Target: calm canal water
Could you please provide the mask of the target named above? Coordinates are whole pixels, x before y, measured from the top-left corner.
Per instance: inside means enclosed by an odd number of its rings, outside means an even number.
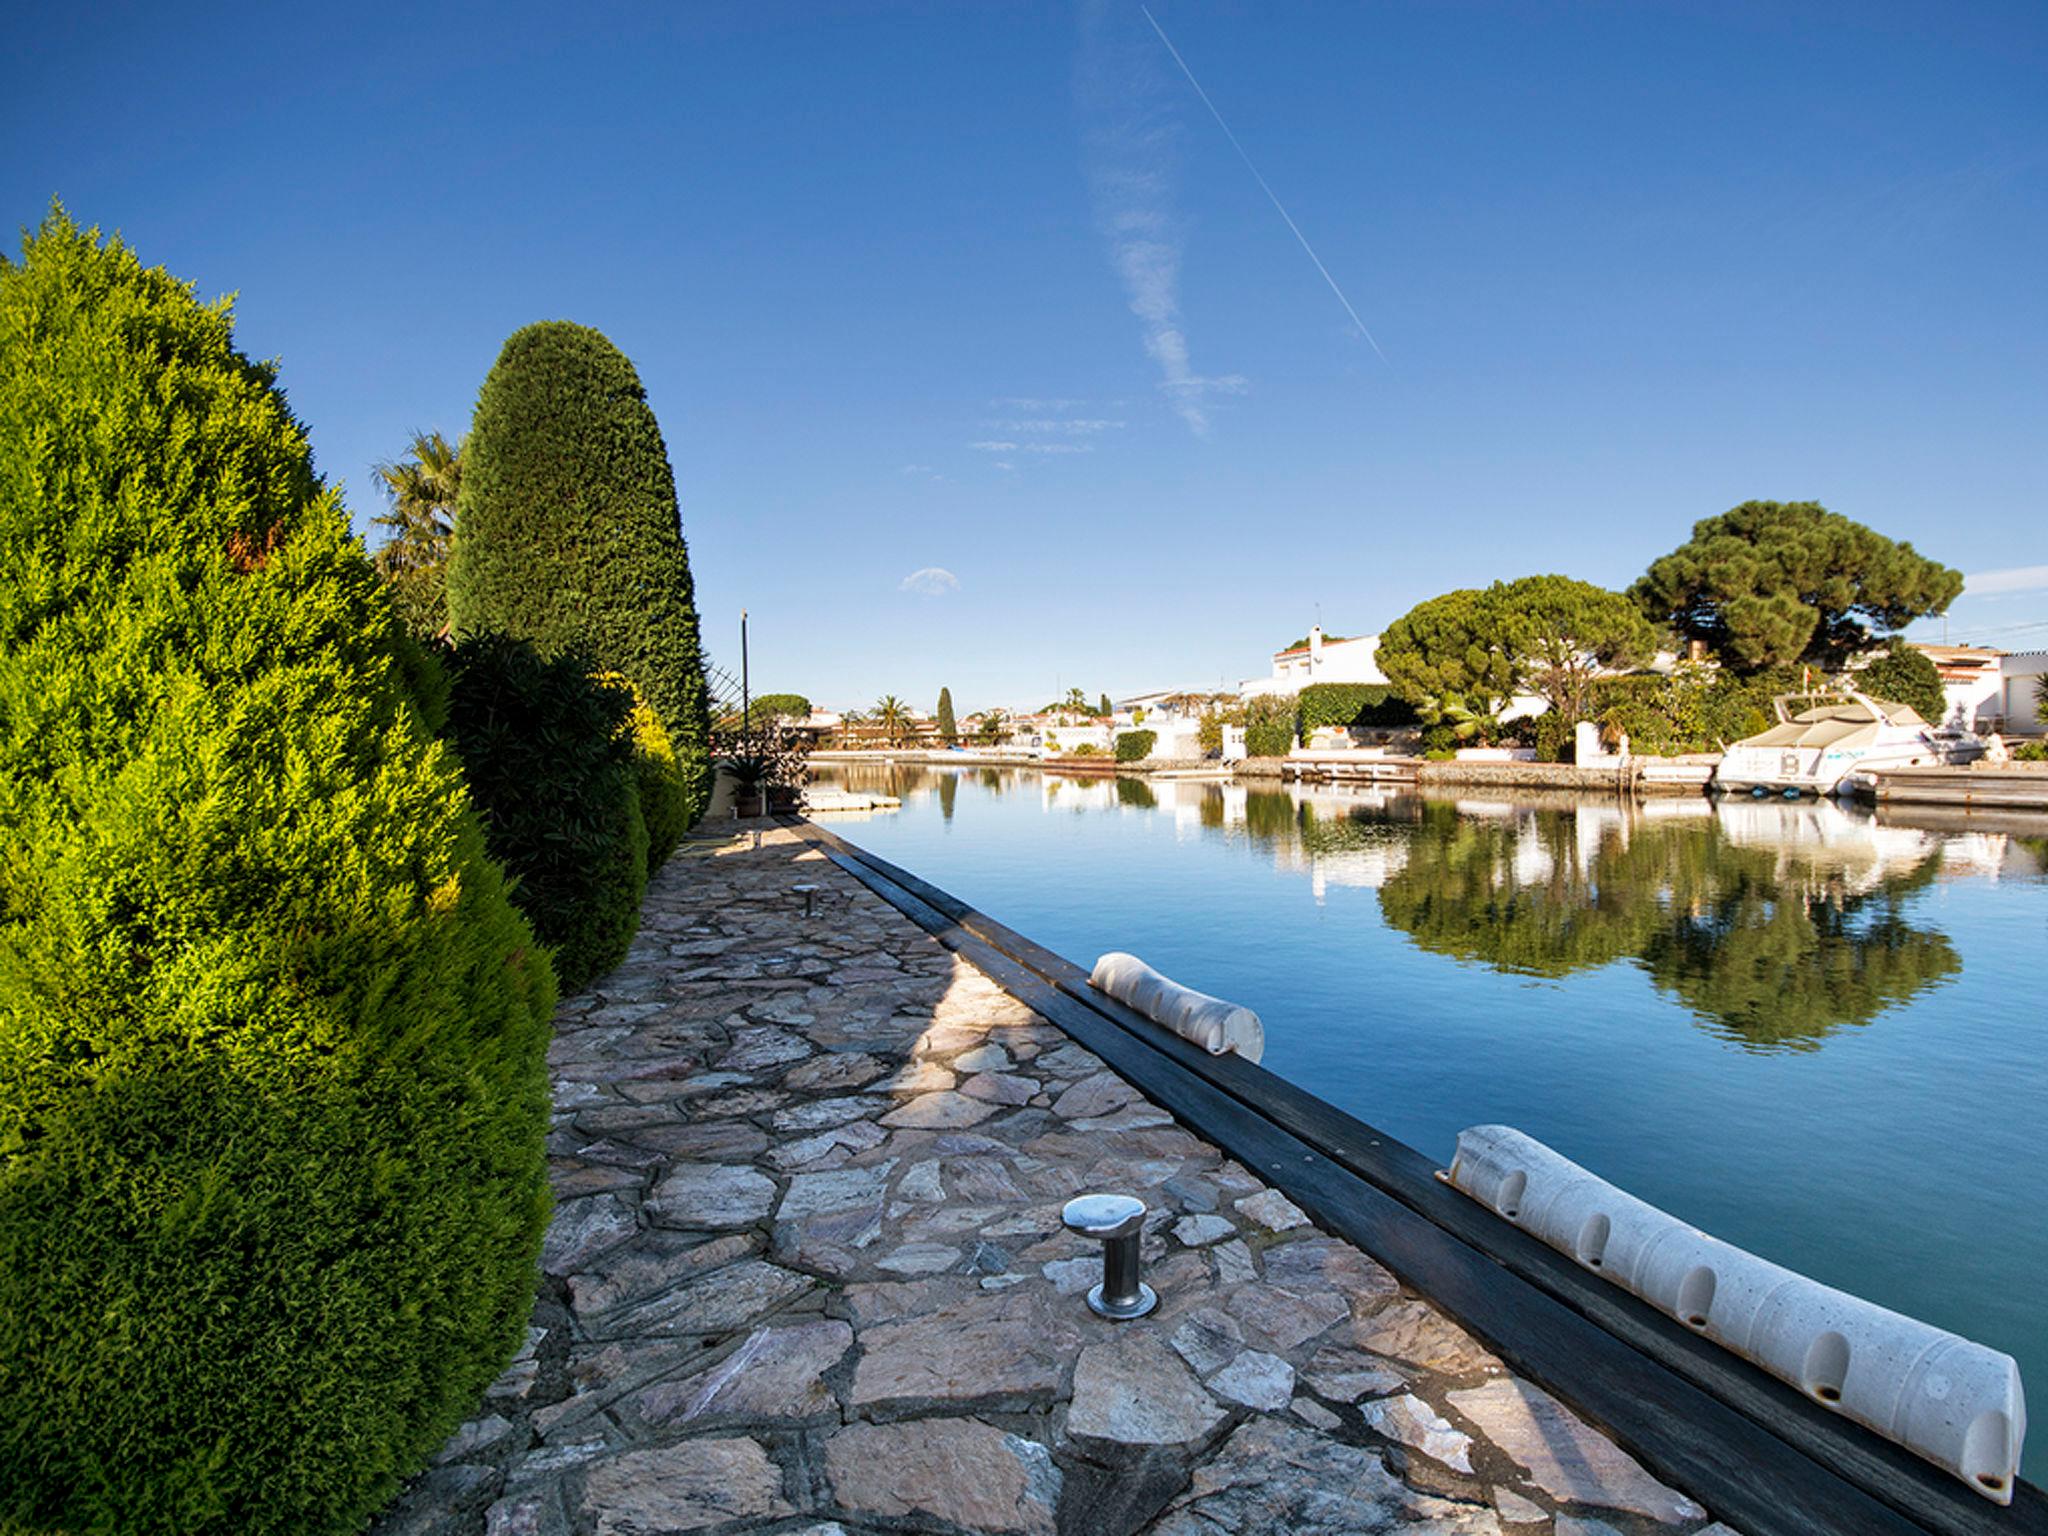
[[[2041,1160],[2048,1149],[2048,838],[1919,829],[1828,804],[1515,798],[1088,779],[1000,768],[820,767],[817,781],[901,795],[901,811],[831,818],[836,830],[1087,967],[1103,950],[1128,949],[1185,983],[1253,1007],[1266,1022],[1267,1067],[1447,1163],[1462,1127],[1511,1123],[1654,1204],[1795,1269],[2015,1354],[2037,1394],[2048,1391],[2048,1192]],[[2032,1437],[2028,1476],[2048,1482],[2048,1436]]]

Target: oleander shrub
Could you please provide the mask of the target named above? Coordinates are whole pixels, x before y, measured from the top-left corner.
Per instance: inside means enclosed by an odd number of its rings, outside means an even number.
[[[1850,675],[1850,685],[1874,698],[1912,708],[1924,720],[1938,726],[1948,717],[1948,702],[1937,667],[1928,655],[1895,638],[1884,653]]]
[[[573,649],[547,655],[529,641],[489,633],[468,636],[445,652],[451,680],[448,733],[464,764],[490,852],[513,878],[512,898],[551,952],[562,989],[576,991],[623,959],[635,933],[647,876],[649,840],[637,790],[631,695],[594,677],[588,658]]]
[[[1246,701],[1244,725],[1247,755],[1251,757],[1285,757],[1295,744],[1295,700],[1263,695]]]
[[[1157,732],[1149,730],[1133,730],[1120,733],[1116,736],[1114,752],[1116,761],[1124,763],[1140,762],[1150,756],[1157,742]]]
[[[184,284],[55,211],[0,274],[0,1529],[18,1533],[353,1533],[444,1440],[522,1341],[547,1203],[545,1047],[555,988],[548,964],[489,857],[457,763],[421,716],[439,688],[325,485],[268,366],[236,351],[228,302],[202,306]]]
[[[623,674],[609,673],[599,675],[600,684],[623,691],[630,705],[625,728],[629,737],[639,804],[647,836],[647,871],[650,876],[660,868],[690,826],[690,795],[668,735],[655,712]]]
[[[1419,718],[1413,705],[1396,695],[1389,684],[1318,683],[1303,688],[1297,698],[1298,726],[1301,739],[1307,742],[1315,729],[1322,727],[1399,729],[1417,724]]]
[[[1610,741],[1625,732],[1634,753],[1651,756],[1710,752],[1766,729],[1772,720],[1771,703],[1776,694],[1797,686],[1797,676],[1776,672],[1744,678],[1718,668],[1683,666],[1669,674],[1635,674],[1597,679],[1592,686],[1592,712]]]
[[[674,747],[693,823],[708,803],[710,717],[693,586],[672,471],[658,424],[633,364],[600,332],[564,320],[528,326],[509,337],[481,389],[464,456],[446,593],[455,636],[494,633],[529,639],[548,654],[573,649],[628,677],[656,712]]]

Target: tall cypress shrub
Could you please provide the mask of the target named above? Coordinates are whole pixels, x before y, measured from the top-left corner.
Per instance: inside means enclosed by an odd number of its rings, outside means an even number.
[[[560,320],[526,326],[507,340],[480,393],[465,454],[447,596],[456,636],[493,632],[532,640],[546,652],[580,648],[602,669],[625,674],[656,711],[671,740],[689,793],[688,820],[695,822],[709,797],[708,707],[693,586],[671,468],[660,430],[632,362],[597,330]]]
[[[958,731],[953,702],[949,687],[942,687],[938,699],[935,712],[936,729],[941,739],[948,747],[958,742]]]
[[[422,721],[417,686],[433,673],[408,640],[266,366],[234,350],[230,313],[55,212],[0,274],[0,1529],[27,1532],[340,1532],[356,1530],[464,1416],[522,1339],[545,1212],[546,1034],[555,988],[546,961],[488,857],[456,763]]]

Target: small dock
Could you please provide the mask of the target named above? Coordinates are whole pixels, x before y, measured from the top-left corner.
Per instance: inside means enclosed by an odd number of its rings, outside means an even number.
[[[1305,782],[1394,784],[1414,785],[1418,776],[1416,759],[1361,752],[1296,752],[1286,757],[1282,771],[1282,778]]]
[[[1872,775],[1875,787],[1858,795],[1881,806],[1935,806],[1974,811],[2030,811],[2048,814],[2048,770],[2015,766],[1986,767],[1981,765],[1965,767],[1890,769]]]
[[[804,805],[807,814],[852,813],[900,809],[901,798],[874,792],[812,787],[805,790]]]

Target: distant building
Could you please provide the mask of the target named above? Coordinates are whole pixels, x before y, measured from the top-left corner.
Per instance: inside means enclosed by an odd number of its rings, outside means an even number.
[[[1327,637],[1318,624],[1310,629],[1303,644],[1274,653],[1270,677],[1247,680],[1240,689],[1242,698],[1295,695],[1308,686],[1319,683],[1384,684],[1388,681],[1375,662],[1380,636]]]
[[[2039,736],[2048,730],[2039,717],[2036,693],[2048,671],[2048,651],[2005,652],[1990,648],[1913,643],[1913,648],[1928,656],[1940,676],[1948,706],[1947,721],[1981,733],[1997,732],[2015,736]]]

